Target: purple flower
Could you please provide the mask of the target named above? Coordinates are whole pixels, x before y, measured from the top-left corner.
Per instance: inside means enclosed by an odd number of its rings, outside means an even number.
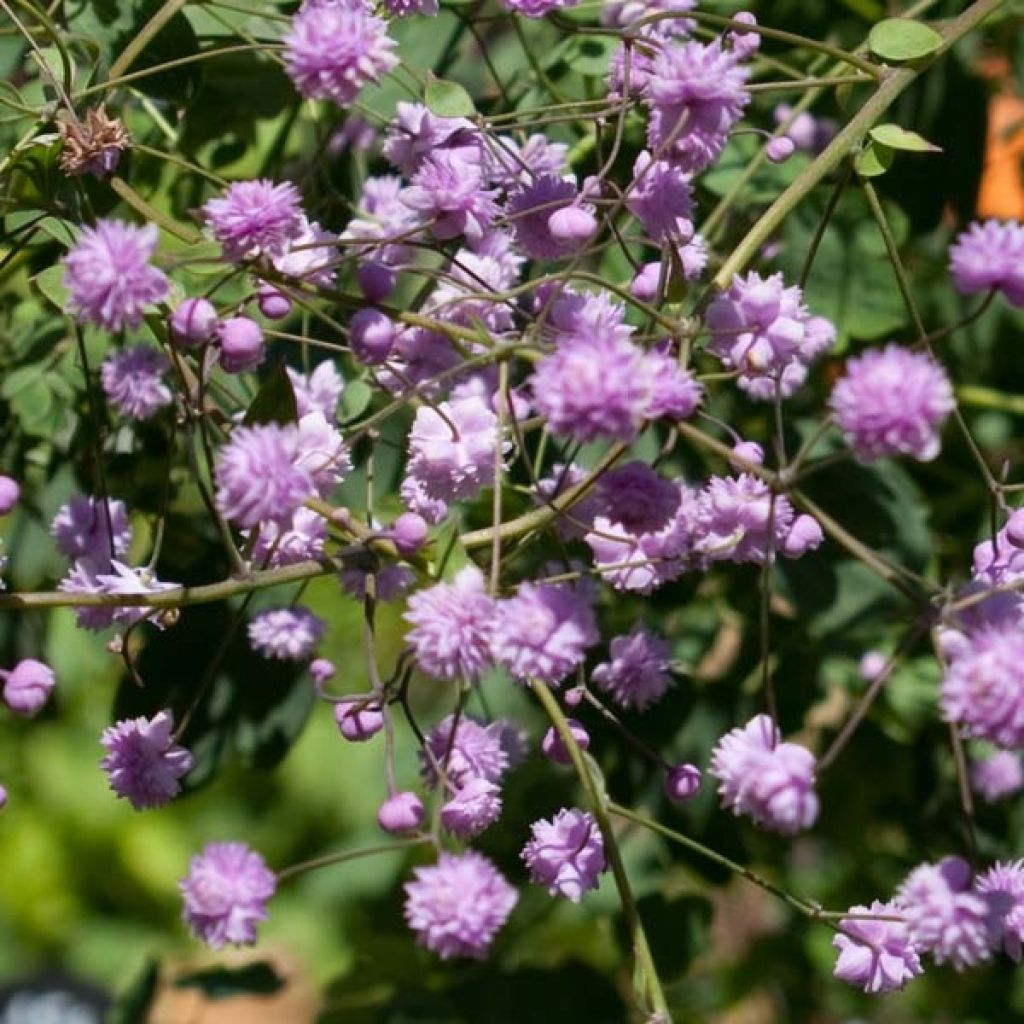
[[[699,499],[699,517],[703,534],[700,544],[701,551],[709,560],[761,564],[780,553],[788,557],[798,557],[820,545],[824,538],[821,528],[811,516],[797,515],[784,495],[775,495],[773,510],[772,491],[766,483],[748,474],[741,474],[736,477],[711,477]]]
[[[420,944],[445,959],[460,957],[485,959],[496,934],[505,923],[518,901],[518,894],[489,860],[471,849],[461,854],[440,853],[437,865],[415,868],[413,880],[406,884],[405,918]]]
[[[483,150],[483,158],[488,165],[487,175],[492,184],[510,191],[541,176],[547,175],[564,176],[567,171],[568,146],[563,143],[551,141],[544,134],[536,133],[527,137],[522,145],[514,136],[499,136],[495,146],[486,146]]]
[[[610,643],[610,661],[599,664],[590,676],[600,689],[608,693],[624,708],[642,710],[661,699],[672,684],[670,650],[669,645],[661,638],[638,625],[630,634],[613,638]]]
[[[530,258],[544,260],[557,260],[570,255],[579,247],[570,241],[557,238],[552,232],[551,219],[556,212],[569,208],[578,198],[577,188],[571,180],[549,174],[538,177],[524,184],[509,197],[505,213],[514,232],[517,244]]]
[[[301,228],[290,241],[285,255],[273,259],[273,265],[281,274],[325,288],[330,287],[335,280],[335,272],[331,264],[337,257],[338,236],[324,230],[316,221],[311,222],[303,215],[301,219]]]
[[[664,787],[666,795],[671,801],[679,803],[692,799],[699,791],[702,781],[702,773],[696,765],[684,763],[672,767],[666,777]]]
[[[425,807],[415,792],[405,791],[391,794],[378,809],[377,819],[379,827],[384,831],[393,835],[406,835],[419,829],[425,819]]]
[[[350,106],[367,83],[376,82],[400,62],[394,52],[395,41],[388,36],[386,22],[371,13],[367,6],[351,0],[306,0],[293,18],[290,29],[284,40],[286,69],[300,94],[307,98],[330,100],[342,107]]]
[[[203,209],[205,220],[229,261],[238,262],[264,255],[272,259],[285,256],[290,243],[297,239],[304,230],[306,222],[301,210],[299,193],[292,183],[275,184],[266,178],[232,183],[227,188],[223,197],[208,200]]]
[[[443,500],[431,497],[427,494],[422,481],[415,477],[407,475],[400,484],[399,489],[400,497],[410,511],[420,515],[428,524],[436,526],[444,521],[448,514],[448,504]]]
[[[126,596],[148,595],[178,588],[178,584],[159,581],[146,567],[133,568],[107,555],[97,561],[86,557],[74,562],[67,575],[57,586],[62,592],[74,594],[102,594]],[[88,630],[102,630],[114,623],[127,627],[147,619],[157,625],[161,625],[160,612],[145,607],[126,604],[119,606],[76,606],[76,620],[79,627]]]
[[[153,224],[137,227],[115,219],[99,221],[95,227],[86,227],[64,259],[64,285],[69,292],[69,310],[79,322],[95,324],[111,331],[138,327],[142,320],[144,307],[165,299],[169,286],[165,275],[149,263],[157,244],[157,228]]]
[[[101,742],[108,753],[100,765],[108,775],[111,789],[120,797],[127,798],[136,810],[159,807],[171,801],[180,791],[179,780],[193,768],[193,756],[184,748],[175,743],[173,737],[173,717],[169,711],[161,711],[151,720],[142,717],[119,722],[103,731]]]
[[[303,607],[267,609],[253,616],[247,630],[251,647],[268,659],[303,661],[310,657],[325,632],[326,624],[315,614]]]
[[[1024,861],[1019,860],[1015,862],[999,862],[975,880],[975,890],[988,903],[991,915],[992,937],[997,948],[1001,945],[1005,953],[1016,963],[1020,963],[1024,949]]]
[[[778,730],[767,715],[758,715],[745,726],[734,729],[721,738],[712,753],[710,773],[720,781],[719,792],[723,805],[738,815],[748,815],[757,826],[789,836],[812,826],[818,816],[819,804],[815,791],[815,758],[802,746],[782,741]]]
[[[497,602],[491,646],[494,660],[520,681],[527,682],[531,677],[555,686],[583,662],[587,648],[599,640],[594,614],[589,601],[580,590],[567,585],[523,582],[519,586],[516,596]]]
[[[476,395],[439,403],[437,408],[424,404],[417,411],[409,436],[409,474],[421,482],[424,490],[429,496],[447,501],[474,497],[485,484],[493,483],[495,472],[495,453],[499,443],[498,418],[485,400]]]
[[[839,952],[833,974],[838,978],[871,994],[883,993],[903,988],[909,981],[923,972],[918,951],[910,939],[907,925],[901,920],[871,920],[859,917],[845,918],[839,922],[840,932],[833,939],[833,945]],[[870,907],[858,905],[850,908],[850,914],[900,918],[902,911],[898,904],[874,900]]]
[[[541,819],[531,825],[532,838],[525,846],[521,855],[529,870],[533,881],[547,888],[550,895],[563,897],[573,902],[579,902],[585,892],[598,886],[599,877],[606,867],[603,837],[592,814],[573,808],[563,809],[550,821]]]
[[[1020,307],[1024,306],[1024,226],[1017,223],[990,220],[983,223],[974,223],[959,236],[950,250],[950,268],[955,286],[962,294],[972,294],[999,289],[1011,304]]]
[[[541,751],[546,758],[556,764],[568,766],[572,763],[572,757],[569,746],[564,742],[561,733],[552,725],[545,733],[541,742]],[[582,751],[589,749],[590,743],[590,736],[582,724],[574,718],[567,718],[566,723],[569,732],[577,747]],[[567,704],[570,696],[566,695]]]
[[[432,114],[424,104],[399,101],[396,106],[396,115],[389,126],[388,134],[383,146],[384,156],[407,177],[413,177],[427,157],[441,149],[459,149],[475,145],[478,135],[476,127],[468,119],[442,117]]]
[[[645,367],[652,383],[652,390],[646,415],[649,420],[665,418],[676,421],[687,419],[695,412],[703,396],[703,388],[690,371],[680,366],[676,358],[663,348],[655,348],[646,352],[644,356]]]
[[[146,420],[172,401],[171,391],[160,377],[170,367],[167,359],[156,349],[146,345],[139,345],[112,352],[103,362],[100,375],[102,386],[108,401],[127,417],[138,420]]]
[[[354,699],[339,702],[334,705],[334,718],[342,737],[351,742],[365,742],[381,731],[384,725],[384,717],[379,705],[362,699]]]
[[[404,191],[401,179],[395,176],[385,175],[366,179],[355,217],[349,222],[342,236],[346,241],[365,240],[369,243],[365,249],[359,247],[359,252],[390,267],[408,259],[411,251],[408,246],[392,240],[399,239],[406,241],[418,232],[418,217],[402,200]],[[353,251],[351,246],[346,251]]]
[[[677,484],[665,479],[643,462],[633,461],[604,473],[598,482],[596,490],[601,515],[632,533],[652,533],[662,529],[669,524],[678,511],[681,501],[681,492]]]
[[[320,363],[307,375],[287,367],[288,374],[296,400],[298,417],[303,417],[312,412],[320,412],[328,422],[333,422],[337,419],[338,405],[344,386],[344,381],[333,361],[327,360]]]
[[[1000,747],[1015,749],[1024,747],[1024,636],[1015,621],[1004,625],[984,627],[968,637],[950,661],[940,687],[940,706],[943,718],[960,726],[966,735],[990,741]]]
[[[722,153],[731,129],[740,118],[750,99],[746,86],[748,70],[740,65],[737,55],[723,46],[719,39],[706,44],[690,41],[664,46],[654,61],[646,91],[646,98],[650,113],[648,144],[651,151],[667,151],[667,156],[685,171],[698,172],[710,164]]]
[[[502,0],[506,8],[516,13],[532,18],[541,18],[551,11],[561,8],[567,8],[575,6],[580,0]]]
[[[582,536],[592,529],[594,518],[601,510],[601,503],[591,490],[587,495],[576,502],[566,511],[560,514],[554,525],[558,535],[566,539]],[[568,466],[556,462],[546,476],[537,481],[538,503],[546,506],[562,495],[588,478],[589,473],[580,466],[573,464]]]
[[[218,317],[214,305],[205,298],[197,297],[187,299],[177,305],[172,314],[169,322],[171,337],[181,347],[197,347],[213,339],[218,323]]]
[[[390,14],[402,17],[412,14],[420,14],[431,16],[438,14],[438,0],[384,0],[384,5]]]
[[[3,700],[14,713],[28,717],[33,717],[45,706],[54,688],[56,680],[53,670],[46,664],[35,659],[27,658],[20,661],[9,672],[0,670],[0,680],[3,680]]]
[[[884,456],[908,455],[920,461],[930,461],[939,454],[941,426],[956,406],[952,386],[944,368],[927,354],[891,344],[880,350],[872,349],[848,361],[845,375],[834,388],[829,402],[847,441],[859,459],[869,462]]]
[[[274,521],[286,529],[297,509],[316,491],[310,472],[298,463],[299,449],[297,428],[292,425],[265,424],[248,427],[235,427],[229,441],[220,451],[215,470],[218,506],[225,517],[243,527],[253,527],[265,520]]]
[[[676,12],[685,13],[697,6],[697,0],[605,0],[601,11],[602,21],[610,26],[626,27],[641,19],[660,12]],[[693,24],[687,19],[685,24]],[[678,25],[680,21],[675,21],[673,25]]]
[[[5,475],[0,475],[0,516],[9,514],[17,505],[21,496],[21,489],[17,481],[10,477]]]
[[[464,840],[472,839],[480,834],[498,819],[501,813],[502,805],[499,787],[484,778],[471,778],[463,785],[457,789],[451,799],[441,807],[441,822],[444,828],[453,835]]]
[[[957,857],[947,857],[936,865],[924,864],[915,869],[904,881],[897,892],[897,901],[903,909],[911,940],[920,952],[930,952],[938,965],[949,961],[958,972],[990,958],[995,940],[991,925],[992,911],[989,900],[971,889],[971,870],[966,861]]]
[[[71,560],[86,558],[100,564],[109,563],[111,557],[123,557],[131,546],[132,532],[125,503],[117,499],[75,495],[59,509],[51,524],[50,530],[60,551]]]
[[[371,573],[358,568],[344,569],[339,577],[343,591],[359,601],[364,601],[367,595],[367,581],[370,576],[374,577],[375,589],[375,599],[379,602],[385,603],[397,600],[408,591],[415,581],[415,575],[408,567],[400,565],[385,565]]]
[[[479,160],[468,159],[465,150],[449,150],[442,149],[434,152],[423,161],[401,198],[407,206],[429,220],[436,238],[446,240],[463,235],[471,242],[479,241],[499,211],[494,200],[496,193],[485,188]]]
[[[440,583],[411,595],[404,618],[414,626],[406,636],[418,668],[433,678],[450,680],[461,679],[475,681],[492,664],[491,645],[495,603],[487,594],[483,575],[477,567],[469,565],[460,570],[451,583]]]
[[[738,384],[754,398],[764,400],[790,396],[806,379],[807,369],[835,341],[835,328],[826,319],[812,316],[803,302],[801,289],[795,286],[787,288],[780,273],[764,278],[753,272],[744,277],[736,276],[728,290],[709,305],[706,321],[712,335],[707,348],[728,368],[740,371]]]
[[[460,715],[453,740],[452,729],[456,719],[450,714],[440,722],[427,734],[425,746],[420,755],[421,771],[425,784],[432,788],[437,782],[437,765],[442,766],[446,780],[456,789],[463,788],[470,780],[478,778],[499,785],[510,768],[522,760],[524,753],[521,732],[508,720],[498,720],[485,725],[466,715]]]
[[[268,917],[266,906],[276,890],[276,879],[261,856],[240,842],[210,843],[201,854],[191,858],[188,876],[179,883],[184,899],[183,917],[194,935],[213,949],[221,949],[225,944],[250,945],[257,941],[256,925]]]
[[[327,536],[327,527],[322,515],[300,506],[294,513],[290,521],[284,529],[274,520],[263,521],[257,525],[258,538],[252,550],[252,563],[259,566],[277,567],[320,558],[323,554]]]
[[[678,167],[666,160],[653,161],[651,153],[643,150],[636,159],[633,170],[635,185],[627,200],[627,208],[641,223],[650,241],[659,244],[666,240],[686,242],[693,236],[693,193],[690,176]]]
[[[298,424],[296,439],[296,465],[308,472],[316,492],[325,499],[334,487],[351,470],[351,458],[339,432],[329,423],[321,411],[315,410],[301,417]]]
[[[972,788],[987,802],[992,803],[1005,799],[1019,792],[1024,786],[1024,768],[1020,753],[1003,750],[996,752],[988,757],[972,761],[970,768],[970,780]]]

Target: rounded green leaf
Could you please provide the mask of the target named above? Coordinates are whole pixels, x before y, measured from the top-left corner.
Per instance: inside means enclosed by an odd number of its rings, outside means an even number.
[[[875,126],[869,133],[871,137],[875,142],[892,149],[913,152],[942,152],[941,148],[917,133],[892,123]]]
[[[855,160],[855,168],[858,174],[862,177],[868,178],[881,176],[889,169],[893,160],[893,151],[883,144],[870,141]]]
[[[943,39],[934,29],[920,22],[903,18],[888,18],[873,26],[867,41],[872,52],[886,60],[899,62],[917,59],[933,53],[942,47]]]
[[[429,110],[437,116],[451,118],[475,116],[476,110],[472,97],[460,83],[435,78],[428,83],[425,90],[424,101]]]

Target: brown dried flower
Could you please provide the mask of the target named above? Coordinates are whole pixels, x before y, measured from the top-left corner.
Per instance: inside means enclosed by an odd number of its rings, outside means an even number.
[[[58,166],[69,176],[89,173],[98,178],[109,176],[117,167],[121,152],[130,148],[131,142],[129,134],[120,120],[108,116],[103,106],[87,110],[84,120],[74,120],[67,116],[58,118],[58,128],[63,144]]]

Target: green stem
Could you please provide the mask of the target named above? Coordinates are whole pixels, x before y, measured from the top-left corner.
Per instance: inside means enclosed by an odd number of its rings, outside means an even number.
[[[430,837],[422,836],[400,842],[387,844],[350,851],[336,852],[291,865],[278,872],[277,879],[279,883],[303,873],[325,867],[378,855],[400,852],[431,842]]]
[[[108,82],[122,76],[141,54],[144,49],[166,24],[184,7],[187,0],[165,0],[165,2],[141,29],[111,65],[108,74]]]
[[[632,937],[636,965],[643,979],[648,1003],[643,1009],[655,1012],[657,1020],[670,1024],[671,1018],[646,936],[635,903],[609,815],[607,798],[587,764],[568,723],[557,701],[549,689],[541,681],[531,680],[531,686],[560,737],[569,755],[575,770],[588,794],[592,809],[601,831],[608,859],[619,895],[624,917]]]

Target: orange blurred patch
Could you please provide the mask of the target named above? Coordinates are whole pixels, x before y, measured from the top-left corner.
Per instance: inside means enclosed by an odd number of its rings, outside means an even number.
[[[1019,94],[1009,61],[1000,56],[992,56],[983,62],[981,72],[999,85],[989,102],[988,117],[989,121],[983,174],[979,192],[978,211],[980,216],[1007,219],[1024,219],[1024,99]]]

